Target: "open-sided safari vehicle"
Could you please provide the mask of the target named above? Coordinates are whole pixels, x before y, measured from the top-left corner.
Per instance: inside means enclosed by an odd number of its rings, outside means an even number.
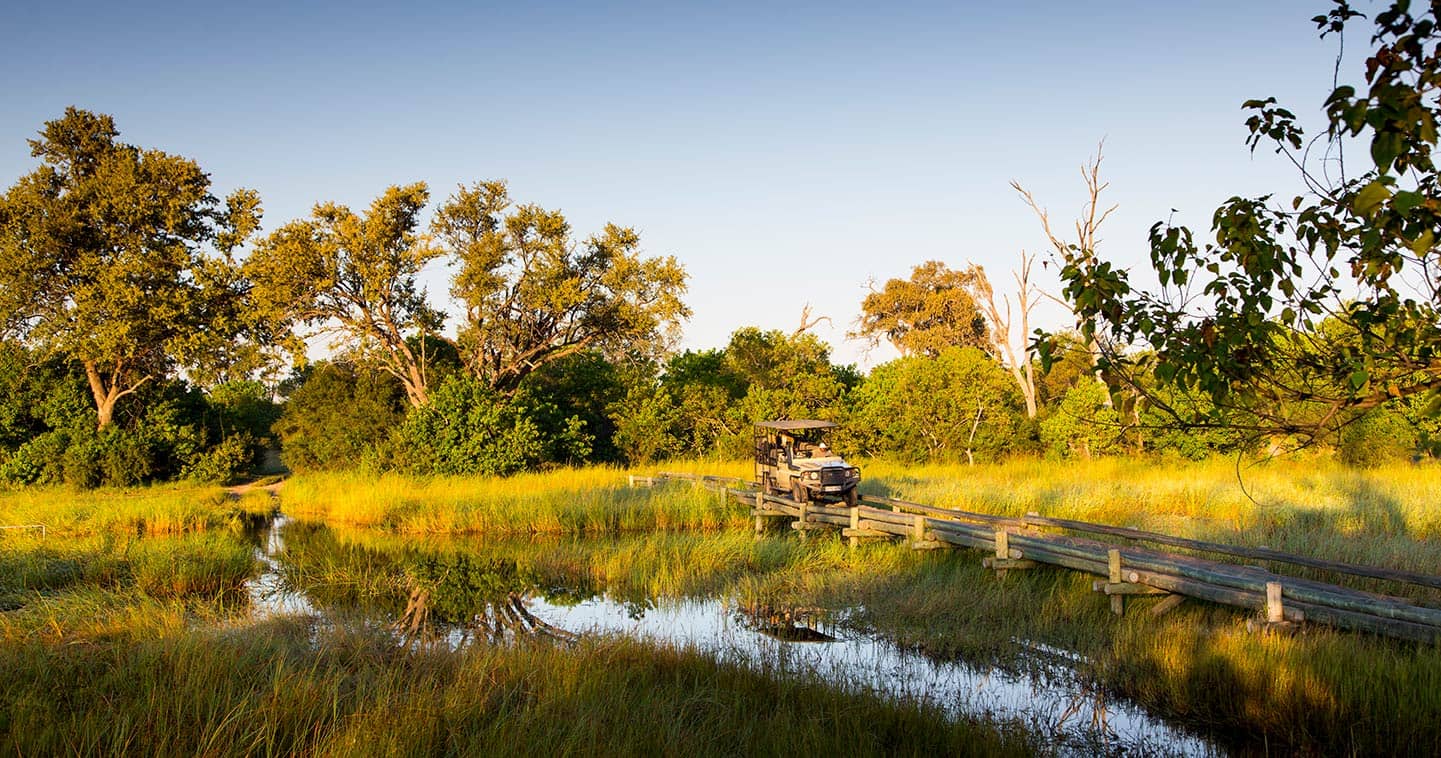
[[[816,501],[843,501],[850,505],[857,503],[860,469],[850,465],[831,450],[825,441],[827,431],[838,426],[833,422],[817,420],[780,420],[757,423],[754,444],[757,482],[768,492],[788,495],[797,502]]]

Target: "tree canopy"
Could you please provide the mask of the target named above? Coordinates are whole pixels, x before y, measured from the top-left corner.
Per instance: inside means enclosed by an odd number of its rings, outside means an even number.
[[[1295,165],[1307,191],[1284,201],[1272,196],[1229,199],[1212,216],[1212,241],[1200,244],[1190,229],[1159,222],[1150,232],[1151,261],[1161,285],[1157,292],[1135,288],[1127,271],[1080,245],[1062,251],[1064,294],[1075,308],[1084,339],[1102,346],[1099,367],[1115,386],[1141,387],[1140,377],[1152,372],[1162,385],[1208,396],[1204,414],[1167,406],[1182,421],[1202,425],[1243,425],[1257,431],[1318,433],[1390,400],[1423,394],[1436,398],[1441,385],[1441,250],[1441,185],[1433,156],[1441,113],[1441,30],[1433,3],[1411,12],[1411,3],[1397,1],[1376,15],[1362,86],[1340,84],[1324,102],[1325,129],[1308,141],[1297,116],[1270,98],[1245,102],[1249,147],[1271,146]],[[1342,0],[1314,20],[1323,37],[1340,36],[1363,16]],[[1370,148],[1360,172],[1342,162],[1346,146],[1358,142]],[[1148,392],[1150,402],[1165,405],[1164,397]]]
[[[418,231],[419,217],[430,195],[424,183],[388,187],[363,216],[335,202],[316,205],[310,218],[293,221],[277,229],[251,254],[245,270],[254,283],[253,298],[257,310],[287,332],[292,328],[309,329],[308,335],[327,334],[333,337],[332,347],[343,347],[362,357],[373,358],[380,367],[400,381],[412,406],[422,405],[428,398],[427,364],[418,348],[425,344],[423,336],[440,328],[443,314],[429,305],[417,277],[426,264],[440,255]],[[292,350],[304,351],[303,332],[290,336]]]
[[[992,345],[987,322],[971,293],[979,274],[974,269],[954,270],[937,261],[928,261],[913,268],[910,279],[889,279],[880,290],[873,289],[864,300],[858,328],[851,336],[865,339],[874,347],[884,339],[903,355],[925,355],[934,357],[950,347],[974,347],[988,351]]]
[[[462,358],[474,375],[501,393],[513,392],[527,375],[550,362],[593,348],[612,355],[630,352],[658,355],[663,351],[669,331],[690,314],[680,297],[686,288],[684,268],[672,257],[643,257],[635,230],[610,223],[600,232],[577,243],[563,213],[532,204],[512,205],[505,182],[491,181],[460,188],[437,211],[433,229],[441,246],[458,266],[451,291],[465,308],[465,320],[458,337]]]
[[[193,160],[123,143],[112,118],[71,107],[61,118],[46,123],[38,138],[30,141],[31,153],[43,163],[0,196],[0,326],[5,334],[83,366],[102,429],[111,423],[117,401],[136,392],[143,383],[171,375],[177,368],[214,355],[204,334],[230,343],[241,326],[212,307],[223,301],[219,289],[237,286],[228,256],[259,226],[259,198],[249,190],[237,190],[223,204],[210,193],[210,179]]]

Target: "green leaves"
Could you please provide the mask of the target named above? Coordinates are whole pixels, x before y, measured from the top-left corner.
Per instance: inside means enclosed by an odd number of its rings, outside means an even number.
[[[1358,214],[1364,216],[1372,216],[1391,196],[1391,190],[1384,182],[1378,179],[1367,184],[1357,193],[1352,203],[1352,209]]]
[[[190,159],[122,143],[112,118],[71,107],[61,119],[47,122],[30,151],[44,163],[9,189],[0,203],[0,293],[0,323],[38,349],[85,365],[102,427],[109,423],[116,403],[146,382],[174,375],[181,366],[194,370],[201,355],[225,358],[197,348],[197,335],[212,333],[228,344],[237,338],[229,309],[216,306],[218,291],[206,286],[226,281],[210,246],[226,257],[243,245],[259,226],[260,202],[254,192],[239,189],[222,206],[210,193],[210,177]]]

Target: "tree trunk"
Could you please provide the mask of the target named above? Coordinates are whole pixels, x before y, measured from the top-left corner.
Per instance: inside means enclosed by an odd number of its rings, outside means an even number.
[[[105,383],[94,361],[83,361],[86,372],[88,382],[97,410],[98,423],[96,428],[103,430],[112,423],[114,407],[119,395],[115,386],[106,387]]]

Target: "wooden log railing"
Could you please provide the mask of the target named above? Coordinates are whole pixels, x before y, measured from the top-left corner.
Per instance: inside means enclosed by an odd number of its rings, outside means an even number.
[[[1409,599],[1365,591],[1313,579],[1279,575],[1262,566],[1214,560],[1195,554],[1170,553],[1133,544],[1142,542],[1257,561],[1278,562],[1347,575],[1441,589],[1441,576],[1381,567],[1365,566],[1293,554],[1269,548],[1229,545],[1128,528],[1031,514],[1018,518],[934,506],[885,497],[863,496],[859,505],[798,503],[787,497],[759,491],[754,483],[731,477],[661,473],[652,478],[634,477],[633,484],[675,480],[691,481],[752,506],[758,534],[767,520],[794,519],[798,530],[839,528],[853,544],[866,537],[900,537],[917,547],[956,546],[986,551],[986,564],[1002,572],[1044,564],[1102,576],[1094,588],[1110,596],[1113,609],[1123,612],[1126,596],[1153,594],[1170,595],[1153,609],[1161,613],[1185,597],[1262,612],[1267,626],[1284,626],[1305,621],[1428,643],[1441,643],[1441,609],[1420,605]],[[1120,538],[1128,542],[1118,545],[1095,537]],[[1077,536],[1042,530],[1060,530],[1089,536]]]

